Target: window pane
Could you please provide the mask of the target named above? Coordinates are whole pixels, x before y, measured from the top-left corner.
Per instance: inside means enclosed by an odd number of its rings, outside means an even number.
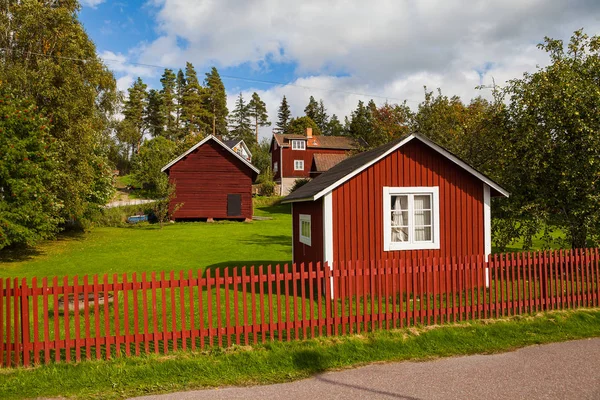
[[[407,242],[408,240],[408,227],[393,227],[392,230],[392,238],[391,238],[393,242]]]
[[[392,211],[391,216],[391,226],[408,226],[408,211]]]
[[[431,211],[429,210],[415,210],[414,215],[414,222],[416,226],[429,225],[431,225]]]
[[[415,235],[414,240],[415,242],[424,241],[431,241],[432,239],[431,231],[431,227],[416,227],[414,231]]]
[[[401,195],[397,196],[392,196],[392,199],[391,204],[392,210],[408,210],[408,196],[406,195]]]
[[[416,210],[431,209],[431,196],[429,195],[415,195],[414,198],[414,209]]]

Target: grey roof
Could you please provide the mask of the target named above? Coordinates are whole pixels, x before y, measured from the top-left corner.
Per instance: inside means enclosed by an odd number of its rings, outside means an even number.
[[[323,191],[330,188],[333,190],[341,180],[355,171],[373,163],[407,139],[417,139],[429,146],[445,157],[456,163],[492,187],[494,191],[501,195],[508,197],[509,193],[488,177],[473,168],[445,149],[429,139],[418,134],[405,134],[403,136],[377,148],[349,157],[291,193],[281,201],[285,203],[299,201],[308,201],[315,200],[317,195],[321,196]]]
[[[240,143],[241,140],[231,139],[233,140],[223,140],[223,143],[228,146],[228,147],[233,149],[233,147],[239,143]]]

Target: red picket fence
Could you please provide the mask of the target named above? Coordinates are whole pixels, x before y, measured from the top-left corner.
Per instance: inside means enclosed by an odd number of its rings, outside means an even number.
[[[415,325],[435,324],[537,312],[547,310],[597,306],[600,298],[600,275],[597,249],[507,254],[493,256],[486,261],[481,257],[449,258],[431,258],[406,262],[342,262],[322,268],[320,264],[230,268],[191,272],[142,274],[103,276],[43,279],[0,279],[0,365],[8,367],[43,363],[117,357],[219,346],[242,345],[275,340],[292,340],[325,335],[339,335]]]

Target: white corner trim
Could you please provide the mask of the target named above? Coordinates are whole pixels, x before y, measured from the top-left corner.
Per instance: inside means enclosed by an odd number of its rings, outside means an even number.
[[[492,251],[491,236],[491,199],[490,186],[485,183],[483,184],[484,222],[484,248],[486,259],[490,255]]]
[[[292,236],[292,265],[295,264],[294,253],[294,247],[295,239],[293,233]],[[293,219],[294,217],[294,205],[292,202],[291,207],[291,213]],[[292,231],[294,231],[293,226],[293,220],[292,223]]]
[[[333,258],[333,211],[332,196],[332,192],[330,192],[324,196],[323,201],[323,227],[324,249],[324,254],[323,261],[328,263],[330,268],[332,268]]]
[[[439,186],[433,186],[431,187],[383,187],[383,216],[383,225],[384,251],[413,250],[440,249],[440,219],[439,212],[440,208],[439,199]],[[432,240],[428,242],[411,242],[411,237],[413,234],[414,223],[411,222],[414,217],[412,202],[409,201],[408,207],[409,221],[408,225],[409,229],[409,242],[403,243],[391,241],[391,221],[389,217],[391,210],[391,194],[432,194]]]
[[[160,171],[163,172],[171,167],[196,149],[204,144],[210,140],[213,140],[228,151],[258,174],[261,172],[258,169],[234,151],[213,135],[209,135],[198,143],[193,146],[181,155],[164,166]]]
[[[299,214],[299,225],[298,229],[299,237],[299,242],[300,242],[309,246],[311,246],[312,240],[312,228],[311,215],[307,214]],[[310,231],[310,236],[307,237],[302,235],[302,224],[303,222],[307,222],[309,223]]]

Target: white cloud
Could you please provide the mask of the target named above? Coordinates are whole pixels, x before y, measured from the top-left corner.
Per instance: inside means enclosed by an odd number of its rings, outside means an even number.
[[[146,78],[154,77],[156,73],[155,69],[149,67],[134,65],[129,63],[128,57],[120,53],[116,53],[109,51],[104,51],[98,55],[112,71],[118,75],[117,82],[117,86],[119,90],[124,91],[129,87],[137,77]]]
[[[99,5],[105,2],[105,0],[80,0],[80,2],[83,6],[87,6],[92,8],[96,8]]]

